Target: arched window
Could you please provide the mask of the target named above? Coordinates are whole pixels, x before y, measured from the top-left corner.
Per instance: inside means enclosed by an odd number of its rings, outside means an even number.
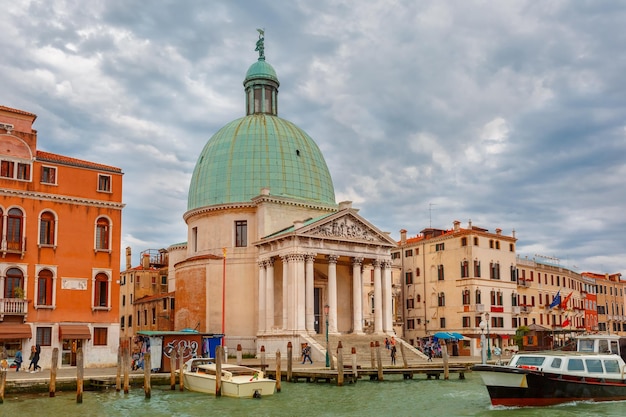
[[[475,300],[476,304],[482,304],[481,301],[481,291],[478,289],[476,289],[475,294]]]
[[[442,292],[438,294],[438,306],[445,306],[445,293]]]
[[[463,305],[469,305],[470,303],[470,293],[469,289],[465,289],[462,293],[462,297]]]
[[[23,274],[21,270],[17,268],[11,268],[6,271],[6,276],[4,292],[6,298],[22,298],[18,295],[23,294]]]
[[[44,306],[52,306],[53,273],[49,269],[44,269],[39,272],[37,280],[37,304]]]
[[[40,221],[39,241],[40,245],[55,245],[55,217],[53,213],[48,211],[46,211],[41,214]]]
[[[96,274],[94,281],[94,307],[108,307],[108,279],[107,275],[103,273]]]
[[[23,216],[23,212],[17,208],[13,208],[8,211],[7,228],[7,249],[10,251],[22,251]]]
[[[110,225],[108,219],[103,217],[99,217],[97,221],[96,226],[96,250],[109,250],[109,239]]]
[[[419,277],[420,275],[420,268],[416,268],[416,277]]]

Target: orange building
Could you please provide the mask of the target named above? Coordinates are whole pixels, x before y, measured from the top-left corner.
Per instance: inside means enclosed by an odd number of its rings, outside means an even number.
[[[41,345],[40,367],[49,368],[54,348],[58,348],[60,353],[59,366],[75,366],[77,348],[83,348],[85,366],[107,366],[116,363],[119,334],[119,277],[122,204],[122,172],[119,168],[37,150],[37,131],[32,128],[37,115],[0,105],[0,344],[6,347],[11,358],[20,349],[24,357],[23,367],[28,367],[31,345]]]

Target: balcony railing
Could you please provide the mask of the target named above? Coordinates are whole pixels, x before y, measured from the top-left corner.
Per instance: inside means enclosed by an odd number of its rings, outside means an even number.
[[[24,299],[18,298],[0,298],[0,317],[4,317],[4,315],[26,315],[27,311],[28,301]]]
[[[521,309],[521,313],[530,313],[531,309],[531,307],[529,306],[521,306],[520,309]]]

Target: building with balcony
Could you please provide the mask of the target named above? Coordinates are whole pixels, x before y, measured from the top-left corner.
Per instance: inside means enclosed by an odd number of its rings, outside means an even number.
[[[120,273],[120,333],[123,338],[135,336],[138,331],[146,330],[155,331],[169,331],[174,330],[174,314],[175,308],[174,293],[168,291],[168,251],[164,249],[155,250],[151,249],[140,252],[140,264],[132,268],[132,252],[130,246],[126,250],[126,269]]]
[[[392,263],[402,271],[403,285],[405,340],[417,345],[421,339],[439,331],[456,332],[466,336],[460,347],[460,355],[477,355],[480,350],[480,321],[487,320],[490,338],[501,346],[507,346],[516,329],[513,318],[516,314],[525,314],[525,306],[517,304],[517,280],[515,246],[516,240],[514,232],[511,236],[503,235],[500,228],[492,232],[469,223],[464,229],[459,221],[454,221],[452,229],[426,228],[414,237],[407,237],[407,230],[401,230],[401,239],[398,248],[392,251]]]
[[[0,105],[0,344],[4,345],[12,357],[19,349],[27,359],[31,345],[41,345],[41,366],[49,367],[54,347],[60,350],[60,366],[75,366],[77,349],[83,348],[85,366],[115,365],[119,335],[118,310],[121,220],[122,216],[122,170],[115,167],[38,150],[38,132],[32,127],[37,115]]]

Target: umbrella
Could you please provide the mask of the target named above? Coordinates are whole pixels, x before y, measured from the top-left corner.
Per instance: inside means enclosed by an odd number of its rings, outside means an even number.
[[[448,340],[460,340],[464,338],[463,335],[460,334],[456,332],[438,332],[433,335],[433,337],[437,339]]]

